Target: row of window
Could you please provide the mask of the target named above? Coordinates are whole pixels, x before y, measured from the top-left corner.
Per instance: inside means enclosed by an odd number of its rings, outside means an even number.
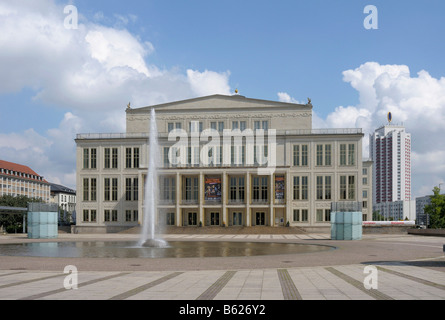
[[[188,128],[189,132],[203,132],[203,121],[190,121],[188,124]],[[247,121],[232,121],[230,129],[243,131],[247,129]],[[220,132],[223,132],[225,128],[225,121],[210,121],[210,129],[216,130]],[[269,121],[253,121],[253,130],[261,129],[265,130],[265,131],[269,129]],[[183,129],[182,122],[171,122],[167,124],[167,129],[169,133],[175,129]]]
[[[83,210],[83,222],[93,222],[93,223],[97,222],[97,210],[92,209],[94,210]],[[104,210],[104,222],[118,222],[118,211],[116,210]],[[125,221],[128,222],[137,222],[138,220],[138,210],[126,210],[125,213]]]
[[[309,209],[293,209],[293,222],[309,222]],[[183,224],[189,226],[198,226],[198,212],[188,212],[183,214]],[[207,213],[207,221],[206,225],[215,226],[220,226],[222,221],[220,212],[216,211]],[[331,211],[330,209],[316,209],[315,222],[329,222]],[[231,212],[230,223],[234,226],[240,226],[244,225],[245,216],[243,212]],[[118,222],[118,210],[109,210],[107,209],[104,211],[103,222]],[[83,222],[89,222],[96,223],[98,219],[96,210],[87,210],[83,210]],[[267,214],[264,212],[254,212],[253,221],[254,225],[266,225]],[[176,225],[175,212],[166,212],[162,220],[163,224],[170,226]],[[125,210],[125,222],[138,222],[138,210]]]
[[[252,202],[268,202],[270,195],[270,177],[266,176],[253,176],[251,190],[252,198]],[[229,202],[235,202],[244,203],[246,195],[245,191],[246,185],[245,177],[231,176],[229,179]],[[339,200],[356,200],[356,177],[352,175],[341,175],[339,178]],[[223,186],[220,176],[212,177],[206,177],[204,189],[206,201],[221,202]],[[199,177],[183,177],[183,190],[182,199],[184,203],[196,203],[199,198]],[[316,179],[316,200],[333,200],[333,187],[332,176],[328,175],[322,176],[317,174]],[[176,199],[176,177],[160,177],[160,200],[164,202],[175,203]],[[303,175],[301,176],[293,176],[292,200],[309,200],[309,176]],[[119,183],[118,178],[104,178],[104,201],[119,201]],[[83,178],[83,201],[89,201],[93,202],[97,201],[97,195],[98,189],[97,182],[97,178]],[[125,178],[125,201],[139,201],[139,178]],[[284,201],[286,189],[284,179],[284,175],[275,175],[274,199]]]
[[[188,147],[184,149],[186,154],[181,159],[181,153],[179,149],[175,150],[168,147],[164,147],[163,152],[163,162],[165,167],[181,165],[186,165],[198,166],[202,165],[200,147]],[[253,165],[255,166],[267,164],[268,150],[268,146],[266,145],[259,149],[254,145],[252,159],[247,159],[246,152],[246,146],[231,146],[230,153],[230,165]],[[310,153],[308,144],[293,145],[293,166],[298,167],[308,167],[310,164]],[[332,166],[333,150],[331,144],[316,144],[316,166]],[[354,166],[356,163],[356,151],[355,144],[340,144],[339,162],[340,166]],[[139,168],[141,155],[139,147],[125,148],[125,169]],[[104,169],[119,169],[119,148],[104,148]],[[97,169],[97,162],[98,156],[96,148],[83,148],[83,169]],[[218,166],[224,164],[223,153],[223,146],[208,148],[208,158],[205,164],[212,166]]]
[[[104,160],[103,169],[117,169],[119,156],[118,154],[119,150],[118,148],[104,148]],[[140,162],[140,148],[136,147],[132,148],[125,148],[126,155],[125,162],[125,168],[128,169],[135,168],[139,168]],[[97,158],[98,160],[97,148],[83,148],[83,169],[97,169]]]

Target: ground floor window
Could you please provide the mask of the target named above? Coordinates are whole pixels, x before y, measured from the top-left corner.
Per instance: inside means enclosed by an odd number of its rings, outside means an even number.
[[[138,221],[138,210],[126,210],[125,213],[125,218],[126,222],[133,222]]]
[[[306,209],[294,209],[293,214],[293,218],[294,222],[308,222],[308,210]]]
[[[330,218],[331,210],[329,209],[317,209],[316,216],[316,221],[319,222],[330,222]]]
[[[175,224],[175,214],[174,212],[170,212],[166,214],[166,225],[170,226],[174,226]]]

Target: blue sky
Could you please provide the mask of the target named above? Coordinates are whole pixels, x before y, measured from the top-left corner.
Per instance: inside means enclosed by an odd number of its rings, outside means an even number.
[[[186,0],[121,1],[87,0],[62,1],[56,0],[5,0],[0,5],[0,27],[11,32],[0,36],[0,69],[4,70],[0,85],[0,140],[0,158],[26,164],[53,181],[75,187],[74,135],[80,132],[119,132],[124,130],[124,106],[131,100],[136,107],[213,93],[232,93],[237,87],[242,95],[259,99],[306,102],[307,97],[311,97],[316,115],[314,126],[339,127],[363,127],[367,133],[385,121],[384,116],[388,110],[393,111],[396,122],[403,122],[413,135],[413,176],[415,193],[423,195],[445,179],[445,168],[439,164],[445,153],[445,144],[437,137],[442,135],[440,122],[445,118],[444,80],[445,74],[445,27],[444,22],[445,2],[438,0],[393,1],[327,0],[304,1],[226,0],[222,1]],[[79,15],[79,30],[63,30],[63,7],[68,4],[76,5]],[[365,6],[370,4],[378,8],[378,30],[366,30],[363,25]],[[418,115],[418,109],[425,110],[426,115]]]

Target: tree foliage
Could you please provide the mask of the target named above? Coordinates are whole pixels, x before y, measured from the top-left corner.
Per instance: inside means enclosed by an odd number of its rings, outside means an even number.
[[[429,215],[430,223],[429,227],[434,229],[441,228],[445,228],[445,195],[440,195],[440,187],[434,187],[433,192],[433,196],[430,196],[431,200],[431,204],[424,207],[424,212]]]
[[[4,211],[0,211],[0,226],[3,226],[8,233],[14,232],[21,231],[23,227],[23,213],[11,211],[12,212]],[[30,198],[26,196],[17,196],[5,195],[0,197],[0,206],[6,207],[27,208],[29,202],[42,202],[42,200],[37,198]]]

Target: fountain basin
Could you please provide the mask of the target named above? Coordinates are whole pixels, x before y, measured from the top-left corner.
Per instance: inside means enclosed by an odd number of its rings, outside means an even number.
[[[38,242],[18,244],[10,244],[0,245],[0,256],[17,256],[63,258],[195,258],[218,257],[243,257],[269,255],[292,254],[299,254],[331,251],[336,247],[314,244],[247,242],[212,242],[194,241],[168,242],[166,247],[140,246],[137,242],[119,241],[98,241],[62,242]]]

